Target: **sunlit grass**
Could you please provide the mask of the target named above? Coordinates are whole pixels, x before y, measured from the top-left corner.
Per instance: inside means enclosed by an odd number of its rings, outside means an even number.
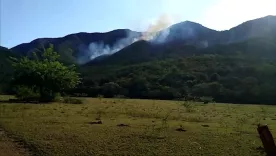
[[[5,130],[32,147],[34,151],[41,155],[64,155],[68,156],[73,155],[225,155],[265,155],[256,149],[262,145],[255,126],[259,123],[267,123],[276,137],[276,107],[272,106],[246,105],[214,104],[205,104],[197,103],[185,104],[184,102],[172,101],[146,100],[107,99],[101,98],[92,99],[89,98],[84,100],[85,104],[63,104],[59,103],[49,104],[0,104],[0,124]],[[90,124],[98,120],[102,120],[102,124]]]

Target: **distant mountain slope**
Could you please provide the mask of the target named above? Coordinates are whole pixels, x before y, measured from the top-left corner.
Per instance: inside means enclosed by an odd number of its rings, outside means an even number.
[[[181,41],[184,43],[198,46],[199,47],[204,47],[211,46],[217,44],[226,44],[235,42],[239,42],[250,38],[259,37],[268,37],[272,35],[276,35],[276,16],[265,16],[267,17],[260,18],[253,20],[247,21],[229,30],[223,31],[218,31],[207,28],[200,24],[194,22],[188,21],[183,22],[175,24],[168,28],[160,32],[160,34],[155,40],[157,41],[164,40],[164,33],[169,33],[166,37],[166,42],[177,42]]]
[[[141,35],[139,32],[135,32],[127,29],[120,29],[112,31],[105,33],[80,33],[68,35],[64,37],[58,38],[43,38],[37,39],[29,43],[21,44],[10,49],[14,52],[21,55],[29,55],[37,49],[40,49],[49,44],[53,44],[56,50],[60,53],[62,61],[66,62],[77,63],[81,64],[91,60],[90,57],[96,57],[109,52],[113,52],[119,48],[123,48],[121,44],[128,45],[132,43],[134,38],[136,38]],[[95,45],[101,45],[96,47]]]
[[[139,63],[158,59],[162,59],[172,57],[183,57],[192,55],[196,53],[197,52],[197,48],[196,47],[191,45],[187,45],[183,43],[175,43],[171,42],[170,44],[151,44],[151,43],[147,41],[142,40],[136,42],[131,45],[112,55],[110,55],[100,59],[100,60],[96,59],[89,62],[89,63],[85,64],[85,66],[96,65],[113,65],[117,64],[124,65]]]
[[[188,21],[187,21],[175,24],[168,28],[161,31],[154,40],[157,42],[164,41],[167,43],[177,42],[186,43],[184,44],[194,45],[198,47],[204,47],[202,48],[208,47],[208,42],[212,42],[219,33],[218,31],[210,29],[199,24],[194,22]],[[164,38],[166,32],[168,35]]]
[[[29,43],[25,43],[12,48],[11,50],[20,55],[28,55],[33,51],[46,45],[52,43],[61,56],[61,61],[71,63],[84,64],[102,55],[106,55],[94,61],[98,63],[110,57],[115,57],[116,59],[124,62],[130,60],[135,57],[138,59],[147,55],[151,57],[159,56],[168,53],[177,54],[176,51],[180,52],[180,56],[184,56],[189,52],[185,50],[187,45],[191,45],[201,49],[219,44],[226,44],[244,41],[251,38],[276,36],[276,16],[267,16],[265,17],[245,22],[229,30],[223,31],[217,31],[205,27],[200,24],[188,21],[175,24],[161,31],[149,42],[140,41],[135,43],[132,43],[136,40],[141,37],[142,33],[133,31],[126,29],[120,29],[105,33],[80,33],[68,35],[60,38],[45,38],[37,39]],[[161,52],[161,54],[154,55],[156,54]],[[116,52],[117,54],[111,55]]]
[[[270,49],[274,49],[274,38],[276,38],[276,16],[268,16],[243,23],[240,25],[229,30],[219,32],[205,27],[196,23],[188,21],[176,24],[160,32],[160,34],[150,42],[142,41],[134,43],[131,45],[112,55],[108,56],[103,59],[95,61],[92,60],[88,65],[99,64],[128,64],[136,62],[141,62],[164,57],[179,57],[188,56],[196,54],[201,54],[207,52],[215,53],[218,51],[223,50],[219,47],[227,48],[223,51],[233,52],[242,51],[252,55],[253,56],[266,57],[270,56],[275,57],[275,52]],[[164,40],[164,35],[161,34],[166,32],[170,32],[168,36]],[[208,48],[206,47],[216,46],[213,48]],[[207,50],[200,50],[203,48]],[[223,45],[229,45],[227,46],[221,46]],[[165,40],[165,42],[161,42]]]
[[[231,30],[223,31],[219,36],[219,40],[220,38],[221,43],[228,43],[237,42],[248,39],[248,38],[261,37],[266,37],[275,36],[276,34],[276,16],[267,16],[265,17],[256,19],[245,22],[235,27],[230,29]]]
[[[213,54],[232,55],[236,55],[236,54],[240,55],[244,55],[249,57],[262,58],[272,59],[276,59],[276,35],[273,37],[265,37],[251,38],[247,40],[236,43],[227,44],[221,45],[217,45],[204,49],[200,50],[202,54]]]
[[[275,38],[271,37],[265,37],[253,38],[243,41],[235,43],[227,44],[221,44],[212,46],[205,48],[198,48],[192,45],[180,44],[176,43],[176,44],[171,43],[169,44],[153,45],[148,42],[144,41],[140,41],[135,43],[112,55],[103,57],[99,60],[93,60],[85,65],[86,66],[109,65],[128,65],[137,63],[146,62],[159,59],[176,58],[186,57],[196,55],[212,54],[227,55],[237,55],[237,54],[249,57],[257,58],[261,58],[276,59],[276,35]]]

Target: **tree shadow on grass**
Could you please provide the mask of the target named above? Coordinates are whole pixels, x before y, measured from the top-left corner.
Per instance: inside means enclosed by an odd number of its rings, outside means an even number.
[[[0,102],[0,104],[46,104],[49,102],[42,102],[38,100],[28,100],[14,99],[4,99],[6,100],[1,99]]]

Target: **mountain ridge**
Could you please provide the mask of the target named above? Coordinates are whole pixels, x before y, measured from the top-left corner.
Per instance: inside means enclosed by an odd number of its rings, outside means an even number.
[[[143,34],[143,32],[139,32],[128,29],[117,29],[107,32],[99,32],[91,33],[81,32],[67,35],[63,37],[55,38],[39,38],[34,40],[29,43],[23,43],[12,48],[9,50],[21,55],[28,56],[33,51],[47,45],[51,43],[61,55],[62,61],[78,64],[84,64],[101,55],[110,55],[107,57],[113,57],[112,53],[119,53],[123,50],[125,54],[125,47],[131,52],[134,49],[128,47],[136,44],[135,40],[139,40]],[[276,34],[276,16],[269,15],[264,17],[244,22],[228,30],[219,31],[208,28],[198,23],[190,21],[179,22],[157,33],[153,39],[148,41],[154,43],[172,45],[191,45],[202,48],[219,44],[227,44],[235,42],[239,42],[254,37],[263,37]]]

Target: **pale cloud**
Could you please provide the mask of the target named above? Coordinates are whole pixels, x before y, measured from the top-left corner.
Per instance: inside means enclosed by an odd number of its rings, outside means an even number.
[[[150,32],[162,29],[167,27],[173,24],[187,20],[199,23],[209,28],[217,30],[226,30],[236,26],[246,21],[262,17],[269,15],[276,15],[276,0],[152,0],[152,8],[159,10],[153,14],[148,13],[148,16],[139,20],[135,20],[132,25],[133,25],[134,30],[143,31],[150,31]]]
[[[275,8],[276,4],[276,0],[218,0],[218,1],[214,3],[208,8],[203,13],[201,18],[199,22],[208,27],[211,28],[218,30],[222,30],[229,29],[248,20],[249,20],[270,15],[276,15],[276,10]]]
[[[188,9],[195,5],[194,4],[192,0],[156,0],[156,5],[152,7],[158,7],[159,13],[155,14],[154,16],[150,15],[147,18],[140,21],[138,25],[140,27],[136,30],[141,30],[149,32],[155,32],[161,30],[181,21],[188,20],[191,16],[192,15]]]
[[[140,31],[154,32],[159,31],[172,25],[176,23],[182,21],[180,20],[179,20],[178,16],[169,14],[170,13],[160,13],[160,14],[154,17],[144,19],[140,21],[136,21],[133,25],[135,25],[134,29]]]

